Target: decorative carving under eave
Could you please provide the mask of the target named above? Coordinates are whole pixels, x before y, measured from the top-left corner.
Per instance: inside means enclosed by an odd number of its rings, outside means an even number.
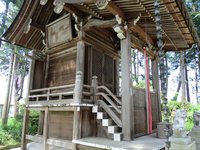
[[[96,0],[95,5],[96,5],[98,9],[103,10],[101,9],[105,9],[108,4],[110,0]]]
[[[80,30],[83,25],[83,19],[79,18],[74,12],[73,15],[74,19],[75,17],[75,22],[76,22],[74,26],[76,31],[80,31]]]
[[[53,4],[54,6],[54,12],[57,14],[61,13],[64,7],[65,3],[61,0],[55,0]]]
[[[47,5],[45,4],[49,1],[47,0],[40,0],[40,5]]]
[[[32,20],[31,18],[30,18],[26,25],[24,29],[24,33],[26,34],[30,31]]]
[[[114,16],[116,17],[116,20],[118,24],[113,27],[114,31],[116,32],[119,39],[121,39],[121,40],[126,38],[126,34],[125,30],[127,27],[125,24],[125,23],[119,15]]]

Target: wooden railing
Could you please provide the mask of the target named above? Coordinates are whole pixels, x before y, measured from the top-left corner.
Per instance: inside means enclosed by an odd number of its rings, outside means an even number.
[[[31,105],[32,104],[42,104],[40,105],[49,104],[65,104],[73,102],[73,97],[75,84],[71,84],[69,85],[54,87],[46,88],[31,90],[30,93],[29,98],[27,104]]]
[[[122,114],[121,107],[121,102],[107,87],[103,86],[93,86],[95,93],[95,97],[94,101],[97,105],[101,106],[112,119],[119,127],[122,127],[121,112]],[[95,81],[96,80],[94,85],[98,85],[98,82],[96,77]],[[94,78],[93,79],[94,81]]]

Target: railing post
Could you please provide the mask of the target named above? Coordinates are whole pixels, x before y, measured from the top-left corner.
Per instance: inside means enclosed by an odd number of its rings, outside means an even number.
[[[83,78],[82,77],[83,75],[81,71],[78,71],[76,74],[75,86],[74,91],[73,100],[74,98],[74,103],[79,104],[81,103],[83,88]]]
[[[92,79],[92,86],[93,100],[94,104],[95,103],[97,99],[96,93],[97,93],[98,80],[97,79],[98,77],[97,76],[93,76]]]

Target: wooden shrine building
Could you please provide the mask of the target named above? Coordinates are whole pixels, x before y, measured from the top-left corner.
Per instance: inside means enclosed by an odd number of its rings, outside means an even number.
[[[42,145],[41,149],[46,150],[51,145],[67,149],[93,149],[76,142],[80,139],[90,137],[101,137],[111,139],[115,141],[130,141],[140,136],[146,135],[151,132],[148,126],[152,126],[153,133],[156,129],[156,124],[161,121],[161,115],[159,83],[157,49],[156,25],[154,15],[154,0],[24,0],[22,8],[14,21],[4,35],[5,40],[10,42],[33,50],[29,75],[29,94],[27,98],[25,106],[24,123],[22,138],[22,149],[25,150],[28,141],[33,141]],[[194,26],[187,11],[183,0],[159,0],[159,4],[161,20],[161,25],[165,51],[169,51],[184,50],[189,48],[194,44],[200,45]],[[132,88],[131,69],[131,47],[146,53],[152,64],[151,69],[153,77],[153,91],[151,91],[151,103],[149,104],[145,97],[145,89]],[[29,121],[29,112],[32,110],[40,111],[38,131],[37,135],[29,135],[28,123]],[[149,115],[147,111],[147,105],[151,105],[152,121],[151,125],[148,122]],[[121,72],[121,93],[119,87],[119,78]]]

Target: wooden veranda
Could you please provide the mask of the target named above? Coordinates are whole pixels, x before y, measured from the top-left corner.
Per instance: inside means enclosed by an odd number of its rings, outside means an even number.
[[[29,94],[25,106],[24,122],[22,138],[22,149],[27,149],[27,142],[32,141],[40,144],[41,149],[47,150],[51,146],[68,149],[95,149],[92,143],[84,146],[80,143],[86,139],[86,144],[90,138],[99,139],[104,138],[106,141],[110,139],[126,143],[135,144],[130,140],[149,134],[149,127],[155,132],[157,123],[161,121],[160,95],[158,67],[158,60],[157,35],[155,13],[154,0],[42,0],[24,0],[22,8],[14,21],[4,35],[5,40],[20,46],[32,49],[31,62],[29,73]],[[194,44],[200,45],[198,37],[193,24],[187,11],[183,0],[159,0],[160,20],[163,45],[164,51],[175,51],[188,49]],[[131,48],[138,49],[143,53],[147,54],[148,60],[151,60],[151,70],[153,77],[153,90],[149,95],[151,98],[151,104],[146,99],[145,89],[140,89],[132,87],[131,69]],[[30,110],[36,110],[40,112],[37,135],[29,135],[28,125]],[[120,96],[119,79],[119,74],[121,68],[121,94]],[[150,108],[152,121],[149,125],[149,119],[148,108]]]

